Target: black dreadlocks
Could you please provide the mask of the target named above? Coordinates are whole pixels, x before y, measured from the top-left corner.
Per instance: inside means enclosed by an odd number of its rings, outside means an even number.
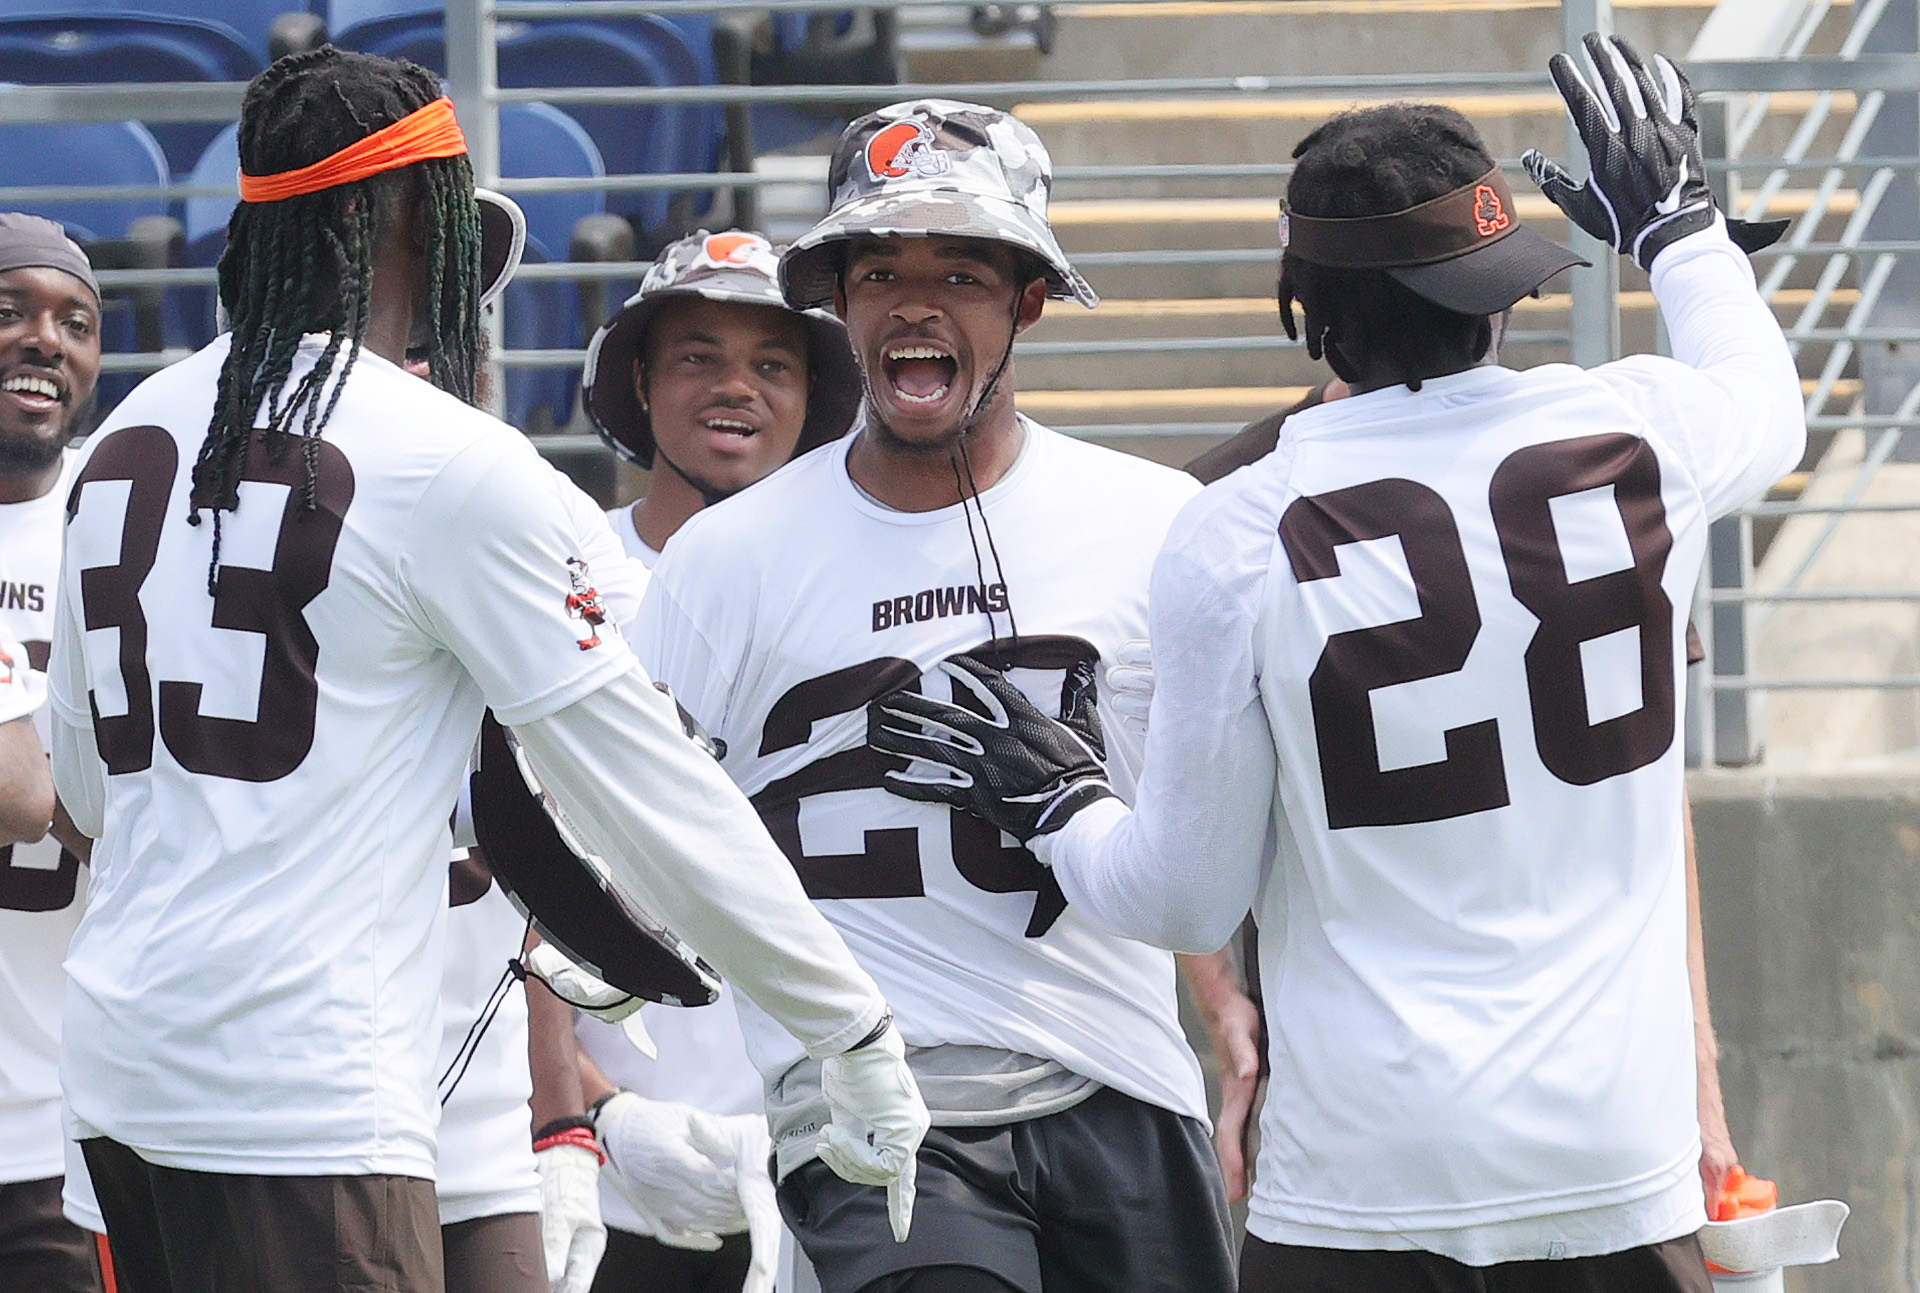
[[[1292,152],[1297,164],[1287,188],[1288,207],[1312,218],[1350,218],[1398,212],[1447,193],[1484,175],[1494,163],[1474,126],[1456,110],[1403,102],[1338,115],[1308,135]],[[1283,256],[1278,292],[1281,319],[1289,338],[1299,338],[1292,306],[1298,300],[1304,316],[1304,337],[1311,358],[1323,358],[1346,382],[1384,373],[1418,391],[1423,377],[1463,370],[1481,361],[1492,345],[1491,321],[1449,310],[1423,298],[1379,269],[1328,268],[1289,255]]]
[[[236,206],[218,271],[220,299],[232,322],[231,348],[222,368],[209,431],[193,470],[190,521],[197,525],[201,509],[212,510],[216,528],[209,591],[218,569],[220,512],[237,508],[240,477],[262,404],[266,405],[268,452],[281,453],[298,433],[306,459],[305,507],[315,507],[319,440],[359,352],[369,320],[374,251],[405,202],[417,204],[427,253],[428,356],[433,383],[469,404],[475,402],[485,352],[480,309],[481,224],[466,156],[432,160],[284,201]],[[441,97],[440,83],[431,72],[413,64],[327,47],[281,58],[249,85],[243,104],[238,145],[242,170],[251,175],[275,174],[313,164]],[[329,340],[313,367],[290,391],[284,389],[304,334],[328,333]],[[337,381],[328,382],[344,349]]]

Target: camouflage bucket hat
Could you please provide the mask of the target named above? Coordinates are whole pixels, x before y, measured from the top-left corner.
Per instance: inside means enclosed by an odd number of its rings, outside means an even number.
[[[1099,297],[1068,260],[1049,226],[1047,211],[1052,165],[1044,144],[1026,123],[994,108],[948,100],[926,99],[892,105],[855,121],[842,136],[828,175],[832,206],[826,217],[787,250],[779,267],[786,301],[795,308],[817,308],[832,303],[839,265],[834,243],[860,236],[963,236],[1002,242],[1027,250],[1044,262],[1050,297],[1096,307]]]
[[[715,301],[790,310],[777,285],[777,253],[760,235],[734,231],[714,235],[702,229],[665,247],[651,267],[637,292],[598,330],[589,345],[583,378],[584,405],[600,436],[620,455],[650,470],[656,453],[651,421],[635,390],[634,363],[643,353],[648,326],[663,304],[671,298],[693,296]],[[810,385],[806,418],[794,456],[841,437],[850,427],[862,398],[863,384],[841,321],[822,311],[792,309],[803,319],[808,335]]]

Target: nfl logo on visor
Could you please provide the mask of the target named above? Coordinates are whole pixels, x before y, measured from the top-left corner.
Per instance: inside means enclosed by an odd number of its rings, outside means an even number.
[[[875,134],[865,148],[865,159],[870,176],[877,184],[914,175],[932,179],[951,171],[951,161],[947,153],[935,147],[935,134],[924,119],[914,117],[889,125]]]

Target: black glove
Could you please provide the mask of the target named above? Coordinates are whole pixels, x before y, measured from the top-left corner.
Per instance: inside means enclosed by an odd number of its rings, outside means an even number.
[[[935,773],[914,776],[911,770],[886,772],[887,789],[903,797],[967,809],[1025,844],[1039,834],[1051,833],[1088,804],[1114,796],[1102,765],[1104,747],[1095,705],[1097,661],[1084,661],[1069,671],[1062,688],[1061,719],[1048,718],[997,670],[964,655],[952,657],[936,666],[952,678],[958,703],[943,702],[911,691],[898,691],[868,704],[868,745],[879,752],[935,765]]]
[[[1730,238],[1742,252],[1750,255],[1772,245],[1783,236],[1790,224],[1790,220],[1784,218],[1770,221],[1749,221],[1729,216],[1724,220]]]
[[[1604,95],[1587,82],[1565,54],[1555,54],[1549,68],[1589,156],[1590,179],[1578,183],[1557,163],[1530,149],[1520,159],[1535,183],[1577,226],[1648,268],[1665,246],[1713,224],[1714,206],[1699,146],[1693,94],[1682,72],[1663,56],[1654,56],[1651,69],[1627,40],[1590,33],[1583,42]]]

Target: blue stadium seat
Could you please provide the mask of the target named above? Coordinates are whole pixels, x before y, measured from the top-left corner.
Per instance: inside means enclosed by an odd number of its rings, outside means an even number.
[[[566,113],[545,103],[503,105],[500,116],[501,172],[508,178],[605,176],[606,166],[590,135]],[[507,348],[579,348],[587,341],[577,288],[566,282],[512,283],[506,292],[504,329]],[[605,194],[595,192],[533,193],[515,196],[528,218],[527,262],[537,263],[568,260],[574,226],[583,217],[605,211]],[[562,427],[570,420],[580,373],[572,369],[532,369],[508,372],[503,410],[508,421],[524,429],[535,424]]]
[[[105,10],[99,4],[81,0],[20,0],[22,14],[40,16],[111,13],[123,16],[197,20],[226,27],[241,39],[263,65],[269,56],[268,39],[273,22],[284,12],[309,12],[308,0],[118,0]],[[320,6],[310,11],[323,12],[324,0],[319,0]]]
[[[0,187],[134,185],[164,185],[168,178],[167,162],[151,133],[135,122],[0,125]],[[60,222],[82,244],[125,237],[135,219],[167,215],[168,202],[160,195],[149,198],[50,201],[22,204],[17,208]],[[126,296],[109,292],[103,304],[102,342],[108,354],[139,351],[134,306]],[[97,398],[102,408],[111,408],[139,380],[130,374],[102,377]]]
[[[192,267],[214,267],[225,247],[227,223],[238,196],[231,192],[223,196],[190,197],[183,204],[185,248],[182,264]],[[181,332],[184,344],[198,350],[216,335],[217,290],[210,286],[180,288],[169,291],[167,305],[170,326]],[[214,138],[186,178],[194,186],[234,188],[238,171],[237,122],[224,127]]]
[[[0,18],[0,81],[34,85],[183,81],[187,82],[246,81],[261,69],[261,60],[229,25],[196,19],[146,16],[110,10],[53,15],[9,14]],[[150,127],[176,174],[188,171],[220,127],[213,123],[163,123]]]
[[[166,160],[150,131],[135,123],[65,123],[0,125],[0,187],[134,185],[164,185],[169,177]],[[18,208],[62,223],[81,242],[123,237],[135,218],[166,215],[169,207],[163,195],[147,198],[45,201]]]
[[[705,70],[677,27],[652,16],[614,20],[544,20],[504,26],[499,44],[500,85],[511,88],[704,84],[712,82],[710,49]],[[584,127],[600,150],[609,173],[710,172],[717,168],[725,122],[718,105],[570,105],[568,113]],[[415,10],[335,28],[335,42],[347,48],[410,59],[445,75],[444,35],[440,7],[420,13],[418,0],[386,0],[390,7],[411,2]],[[665,223],[668,201],[664,193],[613,194],[608,207],[653,231]],[[380,0],[335,0],[335,13]]]
[[[602,177],[607,173],[603,158],[591,136],[567,113],[545,103],[503,104],[500,115],[500,151],[502,175],[512,178],[561,177],[579,178]],[[600,191],[525,193],[514,198],[527,215],[529,241],[548,257],[565,259],[575,225],[582,218],[606,210],[605,195]]]
[[[326,17],[331,32],[338,34],[378,20],[443,13],[444,4],[417,0],[312,0],[313,11]],[[690,48],[700,72],[700,83],[714,83],[718,79],[712,49],[713,14],[678,14],[663,19],[678,30]],[[171,4],[218,3],[222,0],[144,0],[148,4]],[[803,36],[806,15],[799,15]],[[77,5],[82,0],[64,0]],[[268,3],[272,0],[253,0],[257,3]]]
[[[214,264],[224,240],[227,224],[238,194],[231,192],[223,196],[189,197],[184,204],[184,224],[187,247],[188,264]],[[232,123],[222,129],[210,143],[187,177],[188,183],[195,186],[235,188],[239,166],[237,136],[239,123]],[[212,245],[212,259],[202,260],[196,257],[196,249]]]

